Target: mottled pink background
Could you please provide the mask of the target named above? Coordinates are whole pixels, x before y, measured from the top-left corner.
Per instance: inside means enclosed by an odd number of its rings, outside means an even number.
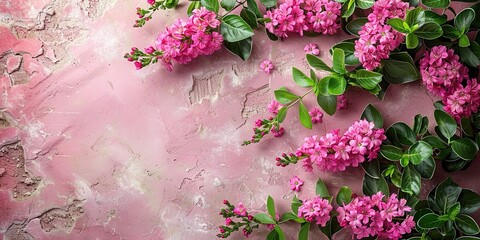
[[[299,198],[313,197],[315,181],[321,176],[334,193],[343,185],[349,185],[360,194],[362,169],[352,169],[340,174],[306,173],[298,166],[283,168],[274,167],[274,158],[283,152],[295,149],[307,135],[324,133],[333,128],[344,129],[357,119],[368,102],[382,110],[387,125],[400,120],[410,123],[418,111],[433,117],[433,100],[419,83],[391,87],[383,103],[364,91],[353,89],[346,94],[350,101],[350,108],[324,120],[309,131],[299,125],[295,110],[291,111],[285,122],[287,133],[282,139],[272,139],[270,135],[260,144],[241,147],[241,141],[250,137],[253,123],[257,118],[266,117],[265,106],[273,97],[273,90],[284,85],[300,93],[302,89],[293,86],[290,75],[292,65],[306,71],[303,48],[307,42],[319,43],[324,60],[331,61],[327,51],[331,45],[347,36],[307,38],[292,37],[285,41],[271,42],[259,30],[254,39],[254,49],[249,61],[244,62],[222,50],[209,57],[201,57],[188,66],[176,66],[171,74],[157,65],[135,72],[133,65],[122,58],[132,45],[143,47],[152,44],[157,33],[177,17],[185,17],[186,2],[177,9],[156,14],[151,22],[141,29],[132,29],[137,3],[146,6],[145,1],[127,0],[0,0],[0,110],[0,231],[4,239],[190,239],[215,239],[216,226],[224,222],[217,212],[225,198],[234,202],[243,201],[253,213],[265,210],[265,199],[269,194],[275,198],[280,211],[286,211],[294,194],[288,188],[288,179],[297,174],[306,182]],[[467,188],[480,190],[477,174],[480,167],[478,160],[467,171],[453,174],[453,178]],[[271,59],[277,68],[270,76],[258,70],[258,64],[265,59]],[[299,227],[292,224],[285,227],[288,239],[295,239]],[[429,188],[444,177],[438,172],[432,181],[423,181],[424,187]],[[251,239],[263,239],[267,230],[262,227]],[[306,102],[309,107],[317,105],[311,96]],[[319,239],[318,230],[309,238]],[[233,235],[231,239],[243,239],[241,235]],[[348,233],[343,233],[337,239],[345,239]]]

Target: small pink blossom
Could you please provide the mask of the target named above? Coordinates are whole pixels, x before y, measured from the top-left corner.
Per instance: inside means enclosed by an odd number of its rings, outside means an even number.
[[[225,225],[227,225],[227,226],[233,223],[232,219],[227,217],[225,220]]]
[[[155,4],[155,0],[147,0],[147,4],[148,3],[152,5]]]
[[[453,94],[446,97],[443,100],[444,106],[445,104],[444,110],[454,117],[458,121],[462,118],[468,118],[474,113],[478,112],[480,108],[480,84],[478,84],[477,79],[470,79],[467,83],[465,87],[461,85],[457,88]]]
[[[312,120],[312,123],[320,123],[322,122],[323,114],[319,108],[315,107],[313,109],[309,111],[309,114]]]
[[[313,43],[311,43],[307,44],[304,48],[304,50],[306,54],[310,54],[318,56],[320,53],[320,51],[318,45]]]
[[[269,60],[264,60],[260,65],[260,67],[265,73],[270,74],[271,72],[274,68],[274,67],[271,61]]]
[[[245,206],[244,206],[242,202],[239,202],[237,206],[237,207],[234,208],[233,213],[234,213],[238,216],[246,217],[247,215],[247,210]]]
[[[267,109],[270,113],[275,114],[275,115],[279,113],[277,112],[283,107],[278,101],[274,100],[272,100],[272,102],[268,104]]]
[[[337,97],[337,110],[346,109],[348,108],[348,100],[345,96],[345,95],[342,94]]]
[[[277,130],[277,127],[273,127],[271,131],[273,133],[274,137],[279,137],[283,136],[284,132],[285,134],[285,129],[283,127],[279,127]]]
[[[298,217],[303,218],[309,222],[316,222],[314,223],[323,227],[327,225],[326,224],[330,219],[330,213],[333,208],[327,199],[323,199],[319,196],[317,196],[312,199],[303,200],[302,206],[299,207],[298,212]]]
[[[135,61],[134,64],[136,68],[136,70],[139,70],[143,68],[143,66],[141,62]]]
[[[396,240],[401,238],[403,234],[410,233],[415,226],[415,222],[413,221],[413,217],[406,214],[412,210],[410,206],[406,206],[406,199],[398,199],[396,194],[392,194],[387,200],[380,191],[372,196],[354,197],[351,202],[336,209],[339,214],[336,218],[340,224],[340,226],[350,228],[358,240],[369,236],[374,237],[376,236],[381,239],[392,239]],[[393,219],[404,218],[401,222]]]
[[[299,192],[301,187],[305,183],[297,176],[295,176],[289,180],[291,190],[294,191]]]
[[[156,50],[153,46],[148,46],[150,47],[145,48],[145,53],[149,54],[153,54]]]

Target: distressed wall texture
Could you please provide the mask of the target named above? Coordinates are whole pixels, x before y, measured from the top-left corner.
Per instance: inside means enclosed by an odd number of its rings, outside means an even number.
[[[138,71],[123,59],[123,53],[134,45],[141,47],[152,44],[157,33],[177,17],[185,17],[185,2],[178,9],[156,14],[151,22],[141,29],[132,28],[136,4],[146,5],[145,1],[121,0],[0,0],[0,235],[4,240],[92,239],[214,239],[217,225],[223,221],[218,212],[223,200],[242,201],[253,211],[264,210],[267,194],[277,199],[280,210],[286,210],[293,195],[286,183],[295,174],[306,180],[300,198],[313,196],[315,182],[320,175],[335,192],[341,185],[350,185],[357,193],[361,192],[362,169],[352,169],[342,174],[306,173],[298,166],[279,168],[274,166],[275,156],[296,148],[307,135],[324,133],[334,128],[344,129],[357,119],[368,102],[373,103],[382,111],[388,124],[401,120],[410,122],[418,111],[431,117],[433,112],[432,99],[418,83],[391,87],[383,103],[364,92],[355,89],[346,94],[350,101],[349,109],[341,112],[308,130],[301,127],[293,110],[286,120],[287,135],[280,139],[267,138],[260,144],[241,147],[241,141],[250,137],[252,125],[257,118],[267,116],[265,105],[273,99],[273,89],[286,85],[300,93],[302,89],[294,87],[290,77],[290,67],[295,66],[306,71],[303,48],[307,42],[319,43],[324,60],[331,61],[326,50],[345,36],[302,38],[293,37],[281,42],[271,42],[261,33],[256,35],[253,53],[249,61],[244,62],[222,50],[209,57],[202,57],[187,66],[177,66],[171,74],[157,65]],[[452,177],[469,189],[480,190],[479,182],[474,175],[480,167],[478,160],[464,173],[456,173]],[[277,68],[271,76],[259,71],[258,64],[265,59],[271,59]],[[288,226],[287,236],[294,240],[298,226]],[[438,173],[431,182],[424,181],[425,189],[444,178]],[[267,230],[261,229],[251,238],[262,239]],[[316,104],[312,96],[306,103],[311,107]],[[231,239],[243,239],[239,234]]]

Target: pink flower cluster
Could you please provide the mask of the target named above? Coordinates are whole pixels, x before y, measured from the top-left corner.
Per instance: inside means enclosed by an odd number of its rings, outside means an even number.
[[[332,171],[330,172],[344,171],[349,166],[357,167],[361,163],[365,161],[377,158],[382,142],[386,137],[384,133],[384,129],[374,129],[374,123],[363,120],[359,120],[349,127],[345,134],[341,136],[338,129],[332,131],[324,136],[320,137],[316,135],[305,138],[302,146],[295,153],[297,157],[305,157],[303,160],[303,165],[307,171],[313,171],[313,164],[315,164],[323,171]]]
[[[173,25],[166,27],[166,31],[158,36],[156,42],[157,49],[164,53],[159,58],[169,71],[173,70],[173,60],[181,64],[186,64],[200,55],[210,55],[214,52],[220,49],[223,41],[221,34],[213,30],[220,25],[220,21],[216,17],[215,13],[203,7],[199,9],[193,10],[192,14],[187,21],[178,18]]]
[[[438,96],[445,97],[452,94],[461,84],[464,79],[468,79],[468,68],[462,65],[459,60],[459,56],[455,54],[452,49],[448,50],[446,46],[441,45],[433,47],[429,52],[428,51],[420,61],[420,71],[422,78],[422,80],[428,91]]]
[[[271,20],[264,25],[269,31],[279,37],[288,37],[288,32],[293,32],[298,33],[303,36],[303,31],[334,35],[341,26],[340,22],[341,10],[341,4],[332,0],[286,0],[285,2],[279,5],[276,9],[267,11],[264,17]]]
[[[345,95],[342,94],[337,97],[337,110],[347,109],[348,107],[348,100],[345,96]]]
[[[373,8],[373,12],[368,15],[368,22],[359,30],[360,39],[355,41],[355,50],[354,54],[358,57],[364,68],[368,70],[372,70],[379,66],[381,60],[390,58],[389,57],[390,52],[396,48],[402,43],[404,38],[403,34],[393,29],[387,24],[387,20],[394,18],[404,18],[408,7],[409,7],[408,3],[398,0],[380,0],[375,2]]]
[[[267,108],[268,112],[272,113],[272,114],[276,115],[278,112],[283,106],[277,101],[276,100],[272,100],[272,102],[267,105]]]
[[[303,218],[309,222],[314,222],[318,225],[323,227],[327,225],[326,224],[330,219],[330,213],[333,208],[329,201],[320,197],[321,196],[317,196],[312,199],[303,200],[302,206],[299,207],[298,212],[298,217]]]
[[[429,92],[442,97],[442,101],[445,106],[444,110],[450,114],[459,121],[462,117],[469,117],[480,109],[480,86],[475,78],[468,81],[468,68],[459,62],[459,56],[455,54],[452,49],[448,49],[444,46],[435,46],[428,52],[424,56],[420,61],[420,71],[423,83]],[[467,85],[462,85],[462,83]]]
[[[353,199],[350,203],[341,207],[337,208],[338,215],[337,219],[342,227],[349,227],[356,236],[356,239],[360,239],[371,236],[377,236],[381,239],[400,239],[403,234],[410,233],[415,226],[415,223],[412,216],[406,216],[404,220],[400,221],[394,219],[399,218],[403,218],[407,213],[411,211],[411,207],[406,206],[406,200],[397,198],[396,194],[392,194],[388,199],[383,200],[385,196],[380,192],[370,197],[369,196],[357,197]]]
[[[311,116],[312,123],[320,123],[322,122],[323,114],[319,108],[315,107],[313,108],[311,108],[313,109],[309,111],[310,118]]]

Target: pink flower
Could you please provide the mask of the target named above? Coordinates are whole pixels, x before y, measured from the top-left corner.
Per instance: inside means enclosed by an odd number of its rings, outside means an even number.
[[[380,0],[375,2],[373,8],[373,12],[368,15],[368,22],[363,26],[359,32],[359,39],[355,41],[355,56],[358,57],[364,68],[368,70],[373,70],[378,67],[383,59],[388,59],[390,52],[396,48],[402,43],[404,38],[403,34],[391,28],[387,23],[388,20],[392,18],[404,18],[406,11],[409,8],[408,3],[403,2],[400,0]]]
[[[156,51],[154,47],[152,46],[148,46],[150,47],[145,48],[145,53],[150,54],[154,53]]]
[[[152,5],[155,4],[155,0],[147,0],[147,4],[148,3]]]
[[[443,99],[443,103],[445,104],[444,110],[454,117],[458,121],[462,118],[468,118],[474,113],[478,112],[480,108],[480,86],[477,81],[477,79],[472,79],[467,82],[466,86],[460,85],[458,87],[452,95],[450,95]]]
[[[291,190],[294,191],[299,192],[301,187],[304,183],[298,176],[294,176],[294,177],[290,179],[290,182],[289,180]]]
[[[272,102],[268,104],[267,109],[269,112],[276,115],[281,108],[283,107],[278,101],[274,100]]]
[[[343,95],[339,95],[337,98],[337,110],[346,109],[348,108],[348,99]]]
[[[233,223],[232,219],[230,218],[226,218],[225,221],[225,225],[227,225],[227,226]]]
[[[322,171],[329,171],[331,172],[344,171],[348,166],[357,167],[363,162],[368,161],[377,157],[382,143],[386,138],[383,129],[375,129],[373,123],[365,120],[361,120],[356,122],[347,130],[343,136],[339,135],[339,130],[334,130],[324,136],[319,137],[315,135],[310,137],[305,138],[302,146],[298,148],[295,154],[298,157],[303,157],[303,165],[308,172],[313,170],[313,164],[317,165]]]
[[[320,123],[322,122],[323,114],[319,108],[315,107],[310,111],[309,110],[309,114],[311,118],[313,123]]]
[[[233,213],[234,213],[238,216],[246,217],[247,215],[247,210],[245,206],[244,206],[242,202],[239,202],[237,206],[237,207],[234,208]]]
[[[143,66],[141,62],[135,61],[134,64],[136,68],[136,70],[139,70],[143,68]]]
[[[323,199],[319,196],[317,196],[312,199],[303,200],[302,206],[299,207],[298,212],[298,217],[303,218],[309,222],[314,222],[318,225],[324,227],[330,218],[330,213],[333,208],[330,204],[327,199]]]
[[[284,132],[285,134],[285,129],[283,127],[279,127],[277,130],[277,127],[273,127],[271,130],[272,134],[273,132],[274,137],[279,137],[283,136]]]
[[[304,50],[306,54],[310,54],[318,56],[320,53],[320,51],[317,44],[311,43],[307,44],[304,48]]]
[[[157,36],[156,47],[162,54],[159,58],[166,68],[170,71],[173,69],[173,61],[177,62],[181,64],[186,64],[201,55],[210,55],[221,48],[223,40],[222,35],[214,30],[219,26],[220,22],[216,17],[216,13],[210,11],[202,7],[203,8],[193,10],[192,14],[187,20],[179,19],[174,22],[171,26],[166,27],[166,31]]]
[[[398,199],[396,194],[392,194],[387,200],[380,191],[372,196],[355,197],[351,202],[336,209],[339,214],[337,219],[342,227],[347,227],[352,230],[357,239],[361,239],[370,236],[374,237],[376,236],[381,239],[400,239],[403,234],[410,233],[415,226],[415,223],[412,216],[405,216],[412,209],[406,205],[406,199]],[[401,222],[393,219],[404,218]]]
[[[269,60],[264,60],[260,65],[260,67],[265,73],[270,74],[274,67],[271,61]]]
[[[302,36],[304,31],[326,34],[333,34],[337,32],[340,27],[341,4],[331,0],[287,0],[275,9],[267,11],[264,17],[270,19],[265,25],[268,31],[279,37],[288,37],[288,33],[291,32],[298,33]]]
[[[445,46],[441,45],[433,47],[430,51],[426,52],[424,56],[420,61],[420,71],[423,83],[429,92],[444,98],[456,91],[456,89],[460,87],[463,80],[468,79],[468,68],[460,63],[458,54],[457,56],[452,49],[448,50]]]

